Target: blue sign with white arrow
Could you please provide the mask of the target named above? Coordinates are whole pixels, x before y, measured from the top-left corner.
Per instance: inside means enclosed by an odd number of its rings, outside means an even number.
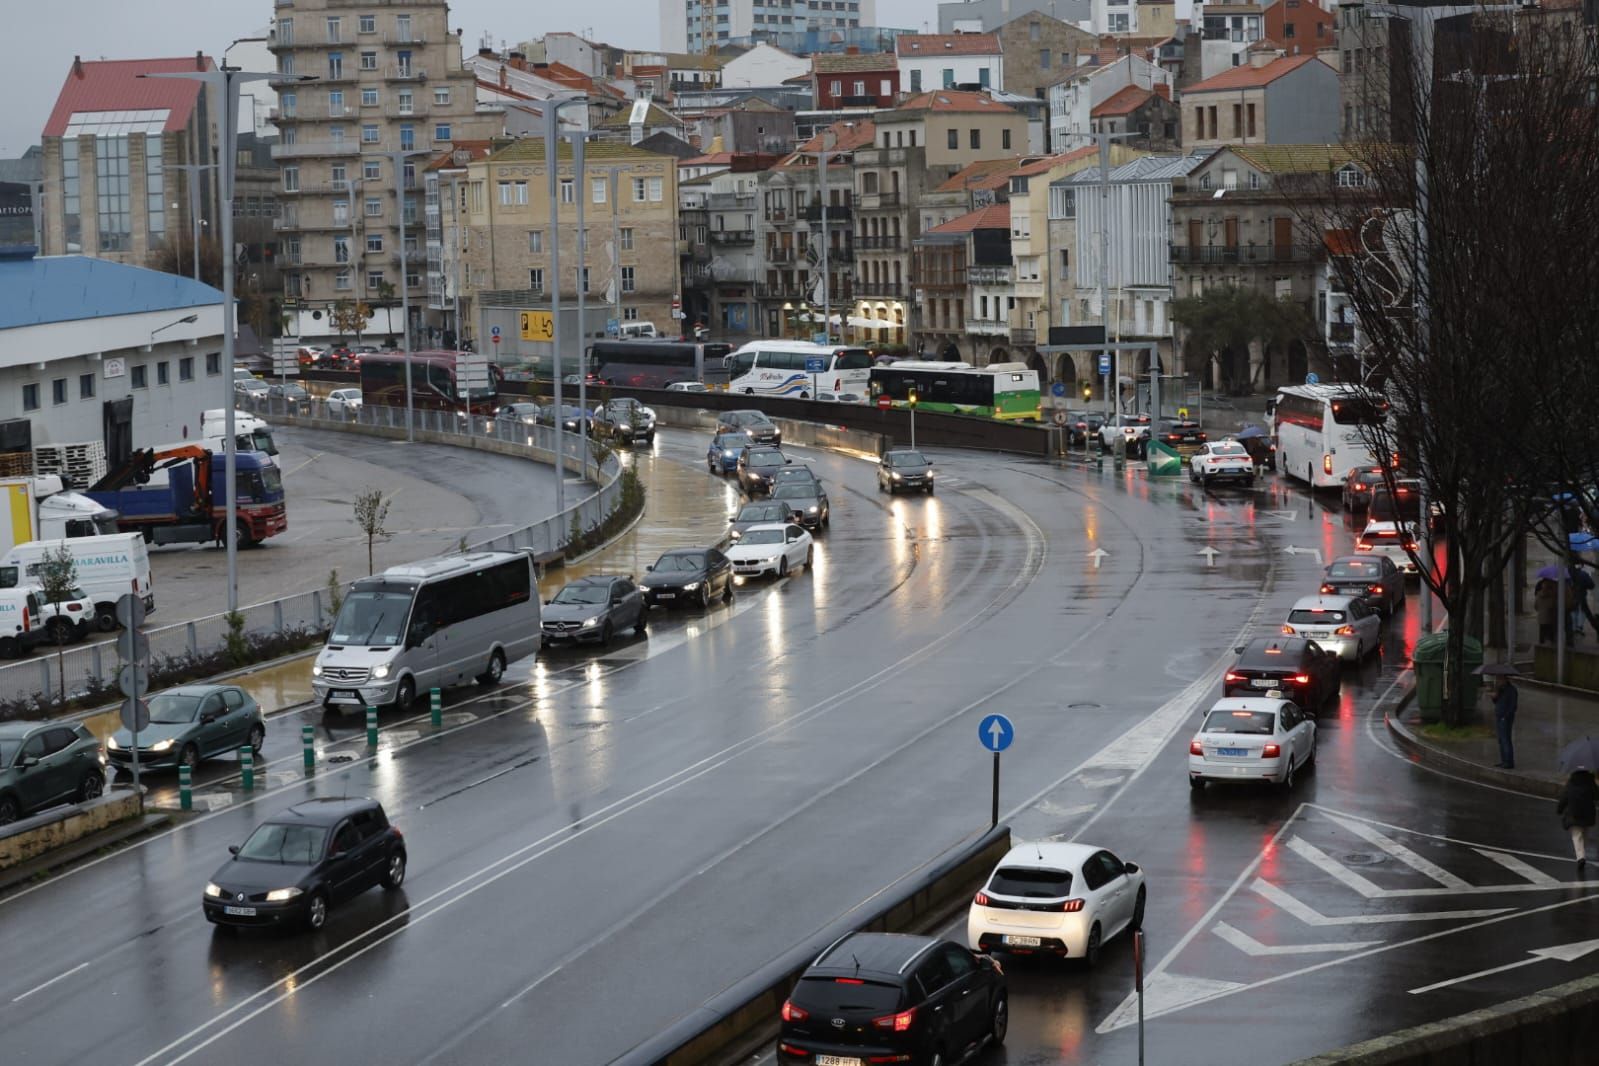
[[[1066,391],[1066,387],[1064,383],[1060,381],[1056,381],[1051,386],[1052,395],[1056,397],[1061,397],[1065,395]]]
[[[805,371],[812,374],[823,373],[826,371],[826,360],[822,357],[807,357],[805,360]]]
[[[980,741],[987,750],[998,753],[1009,747],[1015,736],[1015,730],[1009,719],[1001,714],[989,714],[982,719],[978,731]]]

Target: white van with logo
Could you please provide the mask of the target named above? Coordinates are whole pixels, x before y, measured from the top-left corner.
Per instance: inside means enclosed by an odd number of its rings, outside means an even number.
[[[0,658],[16,658],[24,655],[44,639],[42,620],[44,608],[38,588],[34,586],[0,589]]]
[[[653,322],[645,321],[627,321],[619,324],[617,336],[621,339],[656,339],[660,336]]]
[[[94,627],[108,633],[118,627],[115,612],[117,599],[132,592],[144,600],[147,611],[154,611],[153,579],[148,552],[142,533],[121,533],[110,535],[24,542],[13,547],[0,561],[0,589],[39,584],[38,575],[46,554],[64,547],[72,554],[76,569],[77,583],[94,605]]]

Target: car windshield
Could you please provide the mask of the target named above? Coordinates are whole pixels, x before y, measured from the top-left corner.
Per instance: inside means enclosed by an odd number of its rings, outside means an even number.
[[[1361,560],[1351,560],[1335,562],[1328,569],[1328,576],[1335,578],[1340,578],[1366,580],[1375,580],[1381,577],[1381,570],[1378,564]]]
[[[335,622],[329,639],[331,643],[373,646],[392,646],[399,643],[411,600],[410,592],[374,591],[355,591],[348,595]]]
[[[742,445],[743,441],[742,437],[729,434],[720,434],[715,439],[714,443],[716,447],[726,449],[738,447]]]
[[[746,534],[741,543],[747,545],[779,544],[784,542],[784,534],[782,530],[772,529],[755,529]]]
[[[1213,710],[1208,715],[1202,728],[1202,732],[1250,735],[1270,735],[1274,733],[1276,717],[1275,712],[1269,711],[1234,710]]]
[[[167,693],[154,696],[148,702],[151,723],[173,724],[188,723],[195,721],[201,701],[201,697],[189,695]]]
[[[814,484],[792,482],[780,485],[773,491],[773,497],[777,499],[813,499],[816,494]]]
[[[700,571],[703,567],[702,557],[697,554],[685,554],[664,554],[653,567],[656,572],[683,572],[690,573]]]
[[[258,827],[238,851],[238,858],[253,861],[292,864],[312,864],[320,859],[327,834],[326,827],[280,823],[267,823]]]
[[[748,504],[739,512],[738,521],[767,521],[785,518],[787,514],[787,509],[780,506],[767,503]]]
[[[990,881],[989,890],[1000,895],[1031,898],[1061,898],[1070,895],[1073,877],[1071,873],[1057,869],[1001,867],[994,874]]]
[[[1288,619],[1288,623],[1309,625],[1324,624],[1341,624],[1346,621],[1346,612],[1341,610],[1323,609],[1295,609],[1290,612]]]
[[[747,465],[751,467],[779,467],[785,465],[785,461],[781,455],[772,453],[757,453],[751,455],[747,461]]]
[[[552,600],[552,604],[602,604],[608,602],[609,592],[605,586],[590,583],[570,584],[562,588]]]
[[[892,1012],[899,1006],[900,992],[896,986],[867,980],[815,977],[803,977],[795,988],[792,1000],[814,1014],[824,1015],[844,1011],[875,1012]]]
[[[1212,455],[1223,456],[1246,456],[1247,452],[1243,445],[1235,443],[1226,443],[1213,446],[1212,451]]]
[[[926,465],[927,460],[921,453],[912,451],[887,453],[887,460],[890,466],[915,466]]]

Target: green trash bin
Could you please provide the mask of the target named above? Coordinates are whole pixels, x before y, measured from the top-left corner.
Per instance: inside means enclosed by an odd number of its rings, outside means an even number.
[[[1416,704],[1423,720],[1429,722],[1438,721],[1443,704],[1444,670],[1449,634],[1446,630],[1421,637],[1414,648],[1412,662],[1416,677]],[[1475,680],[1474,673],[1484,662],[1481,642],[1467,636],[1464,641],[1462,653],[1465,664],[1466,684],[1471,685]]]

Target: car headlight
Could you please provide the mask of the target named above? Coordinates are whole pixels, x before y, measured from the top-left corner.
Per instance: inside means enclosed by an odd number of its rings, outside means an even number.
[[[106,747],[111,750],[120,750],[121,746],[115,737],[113,736],[106,740]]]
[[[815,514],[819,512],[819,507],[813,505],[808,508],[808,513]]]
[[[224,896],[225,892],[221,887],[214,883],[208,882],[204,889],[204,893],[207,897],[214,898],[220,898]]]
[[[767,558],[762,561],[762,565],[769,566],[773,566],[777,564],[779,560],[779,556],[774,555]]]
[[[696,590],[701,586],[699,580],[685,584],[682,589],[686,592],[691,592]]]
[[[380,679],[386,678],[390,672],[390,664],[379,664],[372,669],[371,673],[373,678]]]
[[[582,628],[589,628],[597,626],[601,619],[597,616],[595,617],[591,617],[583,621]]]
[[[175,741],[169,738],[152,745],[150,750],[154,752],[163,752],[171,749],[174,745]]]
[[[627,423],[618,423],[617,427],[620,431],[627,432],[631,431],[631,426]]]
[[[322,667],[320,663],[316,663],[314,662],[311,668],[311,673],[313,677],[320,677],[322,673]]]
[[[269,891],[266,896],[266,902],[282,902],[290,900],[302,894],[302,889],[298,887],[285,888]]]
[[[902,475],[895,471],[892,475],[893,480],[902,480]]]
[[[730,539],[737,540],[742,537],[742,531],[738,530],[732,530],[730,533]]]
[[[736,458],[738,453],[733,450],[727,450],[723,452],[724,458]]]

